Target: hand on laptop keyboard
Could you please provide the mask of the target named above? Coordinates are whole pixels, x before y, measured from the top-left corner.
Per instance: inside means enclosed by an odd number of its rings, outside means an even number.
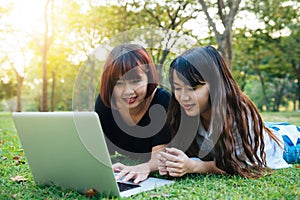
[[[134,166],[127,166],[121,163],[117,163],[113,165],[113,168],[114,172],[118,172],[118,174],[116,177],[117,181],[118,180],[122,179],[122,182],[126,182],[132,179],[134,184],[136,184],[147,179],[148,176],[150,172],[150,169],[147,163],[142,164]]]

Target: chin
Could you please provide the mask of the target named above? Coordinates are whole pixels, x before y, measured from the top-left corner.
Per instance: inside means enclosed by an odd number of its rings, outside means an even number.
[[[135,102],[131,104],[128,104],[128,106],[130,109],[134,109],[138,107],[140,104],[141,103]]]
[[[191,117],[194,117],[199,115],[199,113],[192,111],[185,111],[186,114]]]

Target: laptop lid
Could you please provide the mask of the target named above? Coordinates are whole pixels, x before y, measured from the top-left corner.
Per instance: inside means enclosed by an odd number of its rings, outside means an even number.
[[[82,193],[84,193],[90,189],[94,189],[99,192],[112,196],[130,196],[134,194],[167,184],[172,184],[174,181],[153,178],[149,178],[136,188],[122,192],[120,192],[112,169],[112,165],[101,126],[98,116],[95,112],[14,112],[12,116],[30,168],[37,185],[54,185],[68,189],[74,189]]]

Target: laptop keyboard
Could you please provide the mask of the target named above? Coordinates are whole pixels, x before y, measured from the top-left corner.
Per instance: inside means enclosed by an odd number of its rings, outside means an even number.
[[[139,187],[142,187],[139,185],[135,184],[131,184],[127,183],[117,182],[120,192],[132,189]]]

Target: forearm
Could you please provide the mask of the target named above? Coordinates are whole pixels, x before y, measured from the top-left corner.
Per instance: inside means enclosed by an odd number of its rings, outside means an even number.
[[[209,174],[208,173],[223,174],[227,173],[226,172],[220,169],[216,166],[215,161],[202,161],[194,160],[190,159],[191,165],[191,172],[189,173]]]
[[[143,173],[149,173],[153,171],[156,171],[158,168],[157,160],[153,158],[152,157],[149,161],[141,164],[136,165],[136,167],[140,169]]]
[[[159,168],[158,167],[156,159],[152,158],[146,163],[145,163],[141,165],[145,165],[145,167],[148,167],[150,172],[155,171]]]

